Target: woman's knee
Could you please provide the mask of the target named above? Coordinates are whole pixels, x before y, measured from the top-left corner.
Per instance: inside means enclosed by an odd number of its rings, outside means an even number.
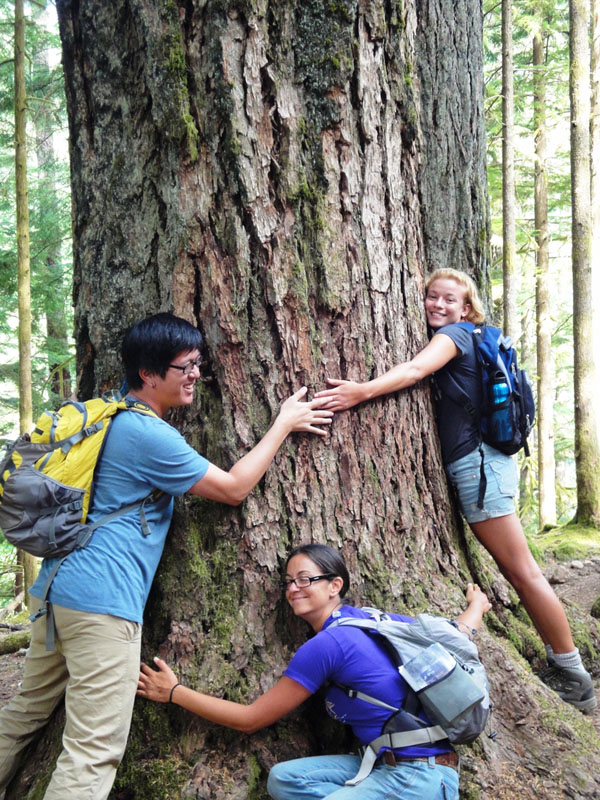
[[[546,592],[548,588],[548,583],[540,568],[531,555],[529,558],[524,558],[519,562],[515,564],[505,565],[502,571],[504,575],[518,593],[536,593],[540,591]]]
[[[267,791],[270,797],[276,800],[283,800],[284,797],[283,790],[289,781],[289,767],[286,768],[290,762],[282,762],[273,766],[269,773],[267,781]]]

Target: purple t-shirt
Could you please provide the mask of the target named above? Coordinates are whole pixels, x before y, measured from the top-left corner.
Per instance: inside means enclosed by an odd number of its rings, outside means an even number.
[[[345,605],[327,620],[322,630],[300,647],[283,673],[313,693],[329,682],[335,682],[377,698],[397,708],[401,708],[407,689],[407,685],[394,666],[378,637],[359,629],[348,627],[329,627],[337,616],[369,618],[369,614],[362,609]],[[335,686],[328,686],[325,695],[326,710],[333,718],[350,725],[358,739],[365,745],[379,736],[385,723],[393,712],[356,698],[349,698],[344,691]],[[426,756],[449,752],[451,748],[448,741],[444,741],[432,745],[408,747],[394,750],[399,756]],[[391,618],[406,622],[413,620],[409,617],[390,613]]]

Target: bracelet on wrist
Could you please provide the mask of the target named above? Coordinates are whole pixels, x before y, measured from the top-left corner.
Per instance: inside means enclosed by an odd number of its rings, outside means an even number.
[[[450,623],[459,630],[462,630],[471,640],[478,632],[478,628],[472,628],[462,621],[455,619]]]
[[[173,685],[170,691],[169,697],[169,701],[167,702],[171,703],[174,701],[172,700],[174,691],[177,687],[182,685],[181,683],[177,682],[177,683]]]

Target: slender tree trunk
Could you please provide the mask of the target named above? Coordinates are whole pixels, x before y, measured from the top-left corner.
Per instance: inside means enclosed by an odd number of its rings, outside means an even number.
[[[516,227],[514,157],[514,90],[513,45],[512,0],[502,0],[502,162],[503,256],[503,308],[504,312],[503,325],[505,334],[517,341],[519,333],[518,313],[517,308],[518,280],[516,261]]]
[[[27,179],[26,104],[25,69],[25,21],[23,0],[16,0],[15,5],[14,74],[15,84],[15,153],[17,244],[19,333],[19,409],[20,427],[22,432],[29,431],[32,425],[31,352],[31,308],[30,285],[29,228],[28,193]]]
[[[118,348],[124,328],[136,318],[167,308],[199,325],[206,339],[206,362],[195,408],[175,413],[172,420],[209,459],[226,469],[263,435],[284,397],[304,383],[313,393],[329,375],[364,379],[417,352],[427,341],[422,305],[425,272],[450,258],[487,283],[481,4],[476,0],[438,0],[398,3],[314,0],[192,1],[180,8],[162,2],[59,0],[59,11],[70,123],[74,217],[76,328],[81,397],[120,383]],[[239,510],[184,497],[178,504],[169,540],[145,613],[144,656],[165,655],[185,684],[235,700],[250,701],[275,682],[307,631],[281,602],[280,572],[290,545],[315,539],[342,548],[353,576],[352,600],[397,609],[439,609],[454,615],[466,576],[472,573],[494,598],[499,626],[517,630],[523,654],[533,657],[532,635],[495,595],[508,596],[490,561],[466,543],[447,491],[427,384],[337,416],[327,442],[299,435],[285,444],[261,483]],[[137,701],[127,752],[112,793],[115,800],[191,797],[219,800],[266,800],[265,775],[273,762],[312,753],[350,749],[339,724],[329,724],[318,701],[252,737],[225,730],[170,707]],[[493,683],[501,687],[502,744],[483,739],[465,758],[461,779],[466,793],[514,785],[518,753],[535,751],[535,758],[521,763],[523,798],[539,763],[546,772],[537,785],[542,791],[556,784],[555,756],[538,753],[537,740],[557,735],[543,723],[533,736],[513,721],[522,719],[524,702],[558,703],[543,686],[524,688],[522,663],[513,660],[499,640],[484,634],[481,640]],[[51,725],[11,787],[7,800],[39,794],[56,750],[57,728]],[[571,785],[599,786],[600,760],[574,729],[573,760],[560,766]]]
[[[536,510],[534,506],[534,491],[535,474],[532,458],[526,458],[522,452],[518,458],[520,466],[520,484],[518,514],[523,526],[526,527],[536,519]],[[535,319],[531,309],[525,308],[521,314],[520,323],[521,336],[519,343],[520,347],[519,364],[531,374],[532,368],[532,363],[535,357]],[[535,435],[537,431],[534,427],[534,436],[529,444],[533,452],[537,439]]]
[[[591,152],[591,199],[592,221],[592,281],[593,341],[600,342],[600,273],[600,207],[600,0],[591,0],[591,37],[592,41],[591,52],[591,121],[590,130]],[[596,385],[595,396],[600,398],[600,370],[596,369]]]
[[[570,93],[571,115],[571,169],[574,348],[575,448],[577,483],[577,523],[600,527],[600,443],[598,430],[595,357],[598,345],[593,341],[592,268],[592,244],[590,166],[590,55],[588,31],[590,16],[590,0],[570,0]]]
[[[35,129],[35,146],[39,172],[40,192],[39,218],[47,227],[46,233],[49,241],[44,261],[45,279],[43,288],[46,325],[46,350],[49,354],[48,366],[50,379],[50,390],[55,397],[63,399],[71,395],[71,383],[68,365],[56,359],[56,353],[67,353],[69,348],[66,310],[57,300],[63,296],[63,270],[61,262],[61,246],[60,233],[55,222],[59,200],[56,189],[56,163],[53,121],[49,112],[52,108],[41,102],[34,119]],[[49,74],[50,70],[46,51],[37,55],[36,68],[42,74]]]
[[[23,0],[15,0],[14,75],[15,89],[15,150],[17,249],[18,288],[19,400],[19,424],[21,432],[30,432],[33,423],[32,412],[31,333],[30,259],[29,248],[29,224],[27,167],[26,117],[27,113],[25,75],[25,20]],[[25,588],[25,605],[30,604],[27,589],[35,578],[37,567],[36,558],[23,552],[18,554],[18,563],[24,571],[18,575],[16,583],[16,594]]]
[[[552,350],[552,322],[549,289],[548,206],[546,158],[547,154],[546,131],[546,22],[542,2],[536,5],[537,27],[533,38],[535,162],[534,190],[536,245],[536,303],[537,335],[537,430],[538,454],[539,525],[540,529],[556,524],[556,485],[554,443],[554,370]]]

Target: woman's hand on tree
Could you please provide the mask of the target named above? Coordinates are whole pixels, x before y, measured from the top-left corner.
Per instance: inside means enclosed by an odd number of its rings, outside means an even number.
[[[492,606],[487,596],[477,584],[467,583],[466,598],[468,606],[474,606],[482,615],[491,610]]]
[[[346,380],[328,378],[326,381],[331,388],[315,393],[315,400],[323,401],[323,407],[335,412],[347,410],[363,402],[368,399],[364,383]]]
[[[459,627],[468,637],[472,639],[479,629],[482,623],[483,615],[493,608],[486,595],[477,584],[468,583],[466,591],[467,607],[460,615],[458,615],[455,621]]]
[[[329,425],[333,416],[333,411],[323,409],[323,400],[314,399],[307,402],[302,400],[308,390],[304,386],[283,403],[278,416],[278,420],[285,425],[290,432],[310,432],[323,436],[327,436],[327,431],[314,426],[319,425]]]
[[[137,695],[159,702],[169,702],[172,688],[179,682],[172,670],[163,659],[155,657],[154,662],[158,670],[155,670],[145,664],[141,664],[138,684]]]

